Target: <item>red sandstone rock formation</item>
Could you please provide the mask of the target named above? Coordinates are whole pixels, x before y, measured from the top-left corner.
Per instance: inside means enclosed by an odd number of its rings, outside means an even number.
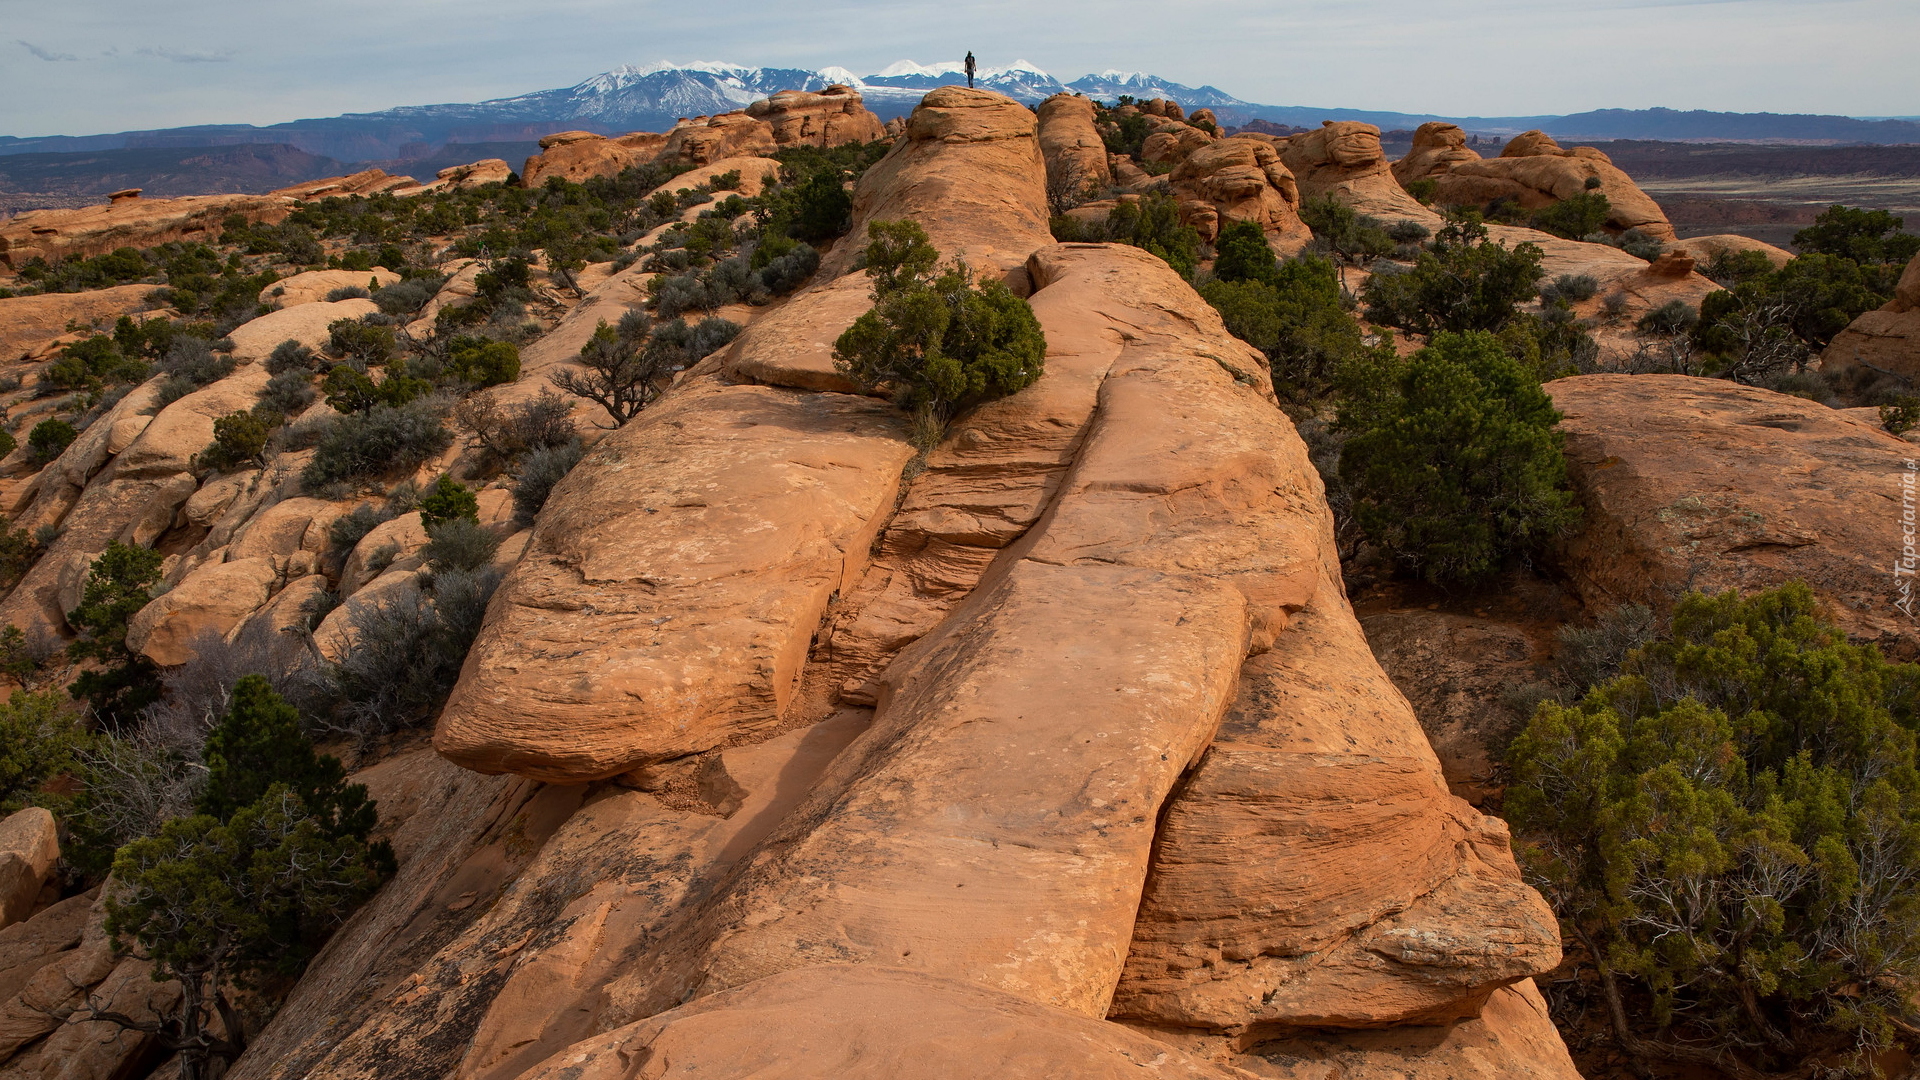
[[[213,195],[163,199],[120,199],[109,205],[70,210],[43,210],[26,212],[0,223],[0,262],[16,270],[35,258],[53,260],[100,255],[121,247],[144,248],[171,241],[196,241],[219,233],[222,221],[236,214],[251,222],[278,223],[292,210],[292,200],[278,195]]]
[[[1605,226],[1616,233],[1635,228],[1659,240],[1673,240],[1675,234],[1662,209],[1602,152],[1591,147],[1562,148],[1546,135],[1534,130],[1511,139],[1499,158],[1445,163],[1445,170],[1426,173],[1437,181],[1436,203],[1443,205],[1482,205],[1501,197],[1516,199],[1524,210],[1538,209],[1590,189],[1607,196],[1611,210]],[[1403,183],[1422,178],[1412,166],[1397,175]],[[1434,158],[1426,167],[1435,171],[1444,163]],[[1596,187],[1588,187],[1590,179],[1599,181]]]

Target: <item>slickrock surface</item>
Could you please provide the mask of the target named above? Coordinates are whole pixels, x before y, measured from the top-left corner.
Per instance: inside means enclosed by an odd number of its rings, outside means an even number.
[[[252,223],[278,223],[293,209],[293,200],[276,195],[207,195],[165,199],[122,198],[109,205],[67,210],[44,210],[25,212],[0,223],[0,262],[16,270],[37,257],[51,261],[104,254],[120,247],[144,248],[171,241],[193,242],[218,233],[225,218],[237,214]]]
[[[285,309],[309,303],[326,301],[329,295],[337,290],[352,287],[369,291],[400,281],[400,275],[379,266],[369,271],[331,270],[312,270],[292,275],[264,288],[258,298],[260,303]]]
[[[1483,205],[1497,198],[1512,197],[1526,210],[1538,209],[1585,191],[1590,177],[1599,179],[1598,192],[1607,197],[1611,209],[1605,225],[1615,233],[1635,228],[1659,240],[1674,240],[1675,234],[1662,209],[1602,152],[1592,147],[1563,148],[1539,131],[1532,131],[1510,139],[1499,158],[1472,161],[1453,161],[1446,170],[1433,176],[1438,186],[1435,201],[1441,205]]]
[[[1256,1031],[1284,1027],[1376,1027],[1399,1023],[1435,1023],[1475,1014],[1493,989],[1554,967],[1559,959],[1558,925],[1543,901],[1519,880],[1503,825],[1450,795],[1413,712],[1377,665],[1335,582],[1329,581],[1271,651],[1248,662],[1236,701],[1211,749],[1167,810],[1135,933],[1134,953],[1114,1003],[1114,1016],[1161,1025]]]
[[[1589,375],[1556,380],[1545,387],[1562,413],[1570,475],[1587,515],[1583,528],[1566,542],[1564,562],[1588,608],[1601,611],[1628,602],[1668,604],[1686,589],[1761,591],[1794,579],[1807,580],[1846,632],[1907,656],[1916,646],[1915,621],[1894,605],[1902,596],[1894,567],[1901,554],[1903,482],[1913,450],[1904,440],[1805,399],[1723,381],[1670,375]]]
[[[688,384],[600,443],[555,491],[517,569],[504,585],[436,731],[435,746],[457,763],[482,770],[573,782],[615,776],[650,762],[703,751],[779,726],[825,602],[856,574],[894,496],[901,467],[910,455],[898,415],[884,403],[848,395],[820,395],[705,380]]]
[[[415,193],[407,189],[420,189],[421,185],[411,177],[390,175],[377,168],[370,168],[353,174],[310,181],[274,190],[271,195],[307,201],[333,197],[366,196],[383,193],[406,194]]]
[[[684,1074],[776,1080],[898,1080],[905,1077],[937,1077],[955,1080],[1137,1080],[1224,1080],[1246,1074],[1195,1059],[1163,1043],[1110,1024],[967,983],[871,966],[810,968],[774,976],[619,1029],[559,1053],[523,1075],[526,1080],[611,1080]]]
[[[121,314],[131,314],[140,322],[140,313],[160,306],[151,297],[158,286],[135,284],[76,293],[54,293],[0,299],[0,363],[9,363],[40,352],[45,345],[66,333],[69,322],[83,325],[96,324],[108,330]]]

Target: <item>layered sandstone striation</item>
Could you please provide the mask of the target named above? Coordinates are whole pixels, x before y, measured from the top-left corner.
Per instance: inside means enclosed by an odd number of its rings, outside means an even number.
[[[1900,515],[1912,446],[1883,430],[1802,398],[1718,380],[1670,375],[1588,375],[1557,380],[1545,386],[1562,414],[1570,476],[1586,513],[1582,530],[1566,542],[1563,562],[1590,610],[1605,610],[1630,601],[1668,604],[1685,590],[1754,592],[1797,579],[1808,582],[1847,633],[1909,655],[1914,649],[1913,620],[1895,605],[1902,597],[1892,568],[1900,553]]]
[[[885,137],[885,131],[877,116],[865,107],[861,94],[844,85],[832,84],[817,92],[783,91],[746,106],[746,115],[769,124],[774,142],[779,146],[798,145],[828,147],[854,142],[871,142]]]
[[[101,255],[122,247],[144,248],[172,241],[197,241],[220,232],[224,220],[236,214],[251,223],[279,223],[293,208],[293,200],[276,194],[264,195],[211,195],[149,200],[136,197],[117,199],[109,205],[67,210],[41,210],[22,213],[0,223],[0,263],[16,270],[37,257],[48,261]]]
[[[1048,187],[1066,196],[1077,196],[1089,187],[1104,188],[1111,180],[1107,148],[1094,122],[1095,112],[1093,102],[1084,96],[1062,92],[1046,99],[1037,108],[1038,134],[1045,162]]]

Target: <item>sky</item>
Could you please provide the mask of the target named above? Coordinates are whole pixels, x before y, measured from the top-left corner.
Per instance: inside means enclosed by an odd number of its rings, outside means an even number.
[[[707,61],[875,72],[900,59],[931,63],[973,51],[985,66],[1025,59],[1064,80],[1107,69],[1141,70],[1187,85],[1209,84],[1253,102],[1472,116],[1561,114],[1599,108],[1671,108],[1883,116],[1920,115],[1920,4],[1912,0],[1183,0],[1068,0],[960,3],[735,0],[724,5],[621,0],[333,0],[323,5],[227,0],[0,0],[0,135],[88,134],[205,123],[267,123],[406,105],[474,101],[570,85],[622,64]]]

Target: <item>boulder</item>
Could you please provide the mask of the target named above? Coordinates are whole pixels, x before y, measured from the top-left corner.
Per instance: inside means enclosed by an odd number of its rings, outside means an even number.
[[[862,176],[855,189],[852,232],[825,257],[818,281],[827,282],[852,269],[870,222],[911,218],[921,225],[945,257],[964,259],[978,274],[1022,276],[1027,254],[1052,242],[1045,188],[1046,173],[1034,114],[1008,97],[988,91],[948,85],[929,92],[910,116],[905,137]]]
[[[453,190],[479,187],[493,183],[507,184],[515,178],[511,165],[503,159],[490,158],[463,165],[453,166],[436,171],[436,180],[425,187],[432,189],[446,189]]]
[[[435,732],[435,748],[465,767],[566,782],[601,779],[778,727],[792,696],[795,677],[829,597],[857,575],[877,527],[891,509],[901,467],[910,455],[896,410],[867,398],[722,384],[708,377],[688,380],[633,421],[602,440],[553,492],[521,562],[503,585]]]
[[[1443,205],[1484,205],[1498,198],[1513,198],[1525,210],[1537,210],[1585,191],[1596,190],[1608,199],[1610,211],[1604,227],[1617,234],[1634,228],[1657,240],[1672,241],[1676,236],[1663,210],[1600,150],[1590,147],[1563,148],[1542,133],[1532,130],[1509,141],[1499,158],[1456,162],[1437,177],[1436,203]]]
[[[0,927],[7,927],[24,920],[34,912],[42,890],[60,854],[56,823],[51,813],[42,807],[27,807],[0,820]]]
[[[724,158],[690,170],[675,177],[662,185],[663,189],[672,192],[689,190],[709,182],[725,173],[734,172],[739,174],[738,186],[714,194],[714,199],[724,199],[731,191],[749,199],[756,196],[765,188],[769,177],[777,179],[782,166],[776,159],[753,156]],[[692,208],[692,213],[697,214],[704,206]]]
[[[284,570],[289,559],[302,551],[316,556],[327,551],[329,544],[329,527],[348,509],[341,504],[313,497],[297,496],[280,501],[253,515],[247,523],[231,537],[227,552],[228,562],[263,558]]]
[[[47,344],[65,335],[70,324],[109,329],[121,314],[133,314],[138,322],[139,314],[159,306],[153,297],[159,286],[137,284],[118,286],[76,293],[51,293],[0,299],[0,364],[10,364],[43,351]]]
[[[1763,254],[1774,268],[1779,268],[1794,257],[1793,252],[1739,234],[1715,234],[1670,241],[1666,245],[1666,251],[1685,250],[1703,267],[1721,254],[1735,254],[1747,251],[1757,251]]]
[[[0,263],[17,270],[36,257],[51,261],[105,254],[121,247],[145,248],[172,241],[196,242],[220,235],[223,221],[236,214],[252,223],[277,223],[293,210],[293,200],[276,195],[207,195],[165,199],[123,199],[106,206],[30,211],[0,222]]]
[[[56,962],[80,944],[99,890],[95,889],[54,903],[0,930],[0,1002],[12,1002],[41,968]]]
[[[795,145],[830,147],[852,142],[870,142],[886,137],[883,125],[877,116],[865,108],[860,93],[844,85],[832,84],[817,92],[794,90],[782,91],[746,106],[746,116],[769,123],[774,142],[781,147]]]
[[[1559,379],[1545,385],[1562,414],[1569,474],[1585,512],[1581,530],[1565,542],[1562,563],[1589,609],[1601,611],[1629,602],[1665,607],[1686,590],[1756,592],[1797,579],[1808,583],[1848,634],[1908,657],[1916,651],[1912,575],[1901,570],[1915,566],[1912,550],[1902,555],[1902,501],[1915,502],[1909,443],[1809,400],[1720,380],[1671,375],[1591,375]]]
[[[1203,1061],[1124,1027],[958,981],[865,965],[806,969],[774,976],[578,1043],[521,1075],[524,1080],[627,1080],[651,1062],[674,1071],[721,1078],[750,1076],[767,1080],[891,1080],[904,1077],[939,1077],[948,1080],[1130,1080],[1149,1075],[1159,1080],[1223,1080],[1247,1074]]]
[[[778,150],[772,123],[739,111],[681,121],[668,132],[657,160],[692,166],[702,166],[725,158],[750,156],[769,157]]]
[[[390,175],[377,168],[370,168],[353,174],[309,181],[275,190],[271,195],[304,201],[310,201],[333,197],[366,196],[384,193],[405,194],[415,193],[408,190],[422,187],[412,177]]]
[[[318,351],[329,338],[327,326],[340,319],[358,319],[378,311],[378,307],[369,299],[356,299],[333,302],[310,302],[284,308],[253,319],[230,332],[228,336],[234,343],[233,357],[243,362],[263,360],[282,342],[293,339]],[[371,275],[356,275],[362,287]]]
[[[1104,188],[1112,181],[1105,144],[1094,122],[1094,103],[1084,96],[1062,92],[1046,99],[1037,107],[1038,137],[1045,163],[1049,190],[1076,197],[1089,187]]]
[[[370,291],[401,281],[400,275],[377,266],[372,271],[324,270],[305,271],[280,280],[262,290],[258,298],[260,303],[285,309],[309,303],[326,301],[331,293],[343,288],[354,287]]]
[[[1325,121],[1319,129],[1284,139],[1279,154],[1298,182],[1301,199],[1332,198],[1361,212],[1386,220],[1406,219],[1435,224],[1439,216],[1406,193],[1395,179],[1381,146],[1377,126],[1353,121]]]
[[[351,596],[390,566],[417,554],[429,540],[419,512],[415,511],[400,516],[376,526],[359,541],[349,555],[340,575],[340,591],[343,596]],[[374,568],[383,558],[386,565]]]
[[[668,138],[663,133],[635,132],[611,138],[588,132],[569,132],[540,139],[542,153],[527,158],[521,173],[522,186],[531,189],[540,187],[549,176],[556,176],[572,182],[580,182],[590,178],[616,176],[628,167],[650,163],[658,157]]]
[[[1186,124],[1177,122],[1162,125],[1144,139],[1140,156],[1142,161],[1158,164],[1176,164],[1197,150],[1213,142],[1216,138],[1213,134]]]
[[[1212,241],[1226,222],[1248,221],[1259,225],[1278,254],[1289,257],[1299,253],[1312,239],[1311,232],[1297,214],[1301,196],[1293,174],[1269,145],[1253,140],[1230,138],[1200,147],[1175,166],[1169,178],[1171,190],[1180,197],[1189,223],[1201,229],[1203,240]],[[1195,213],[1199,208],[1211,213]]]
[[[143,607],[128,623],[127,647],[164,667],[181,664],[197,658],[196,641],[207,633],[224,636],[265,605],[281,579],[271,559],[257,557],[204,565],[191,572],[184,580]]]
[[[1481,154],[1467,146],[1468,135],[1455,124],[1434,121],[1423,123],[1415,132],[1409,152],[1391,166],[1391,172],[1397,182],[1404,187],[1416,181],[1445,174],[1458,164],[1481,160]]]

